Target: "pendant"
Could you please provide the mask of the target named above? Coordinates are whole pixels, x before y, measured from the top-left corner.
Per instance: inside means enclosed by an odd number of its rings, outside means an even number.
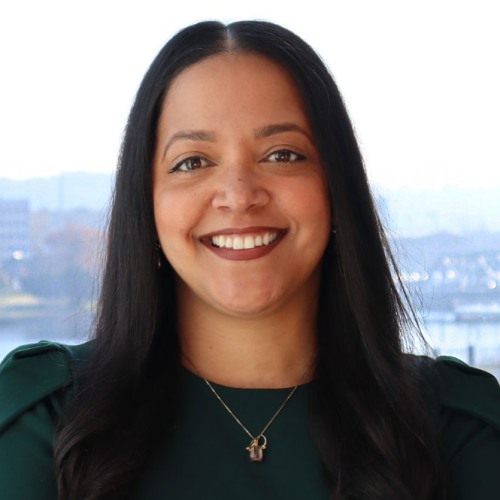
[[[264,435],[260,435],[252,440],[249,445],[246,449],[249,453],[250,460],[253,462],[262,462],[264,453],[263,451],[267,446],[267,440]],[[258,443],[261,442],[261,444]]]

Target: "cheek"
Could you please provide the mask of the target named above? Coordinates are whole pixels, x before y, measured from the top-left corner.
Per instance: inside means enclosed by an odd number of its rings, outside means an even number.
[[[181,231],[183,219],[181,208],[175,199],[176,197],[169,193],[161,192],[154,195],[154,213],[157,235],[167,260],[170,247],[175,244],[178,235]]]
[[[310,252],[314,259],[320,259],[323,255],[330,237],[331,229],[331,209],[329,199],[323,182],[318,182],[313,184],[312,189],[308,190],[300,199],[301,201],[299,211],[304,217],[303,221],[306,226],[306,232],[305,230],[308,248],[304,251]]]
[[[189,258],[189,254],[193,251],[192,238],[193,240],[193,232],[200,220],[204,211],[200,202],[201,197],[197,190],[192,189],[187,192],[183,190],[169,188],[160,190],[154,193],[154,213],[157,235],[166,258],[175,267]]]
[[[181,193],[174,189],[169,189],[165,188],[154,193],[154,210],[155,220],[159,236],[162,231],[174,232],[178,233],[182,231],[182,228],[188,225],[190,217],[196,208],[194,201],[196,198],[196,193]]]
[[[331,224],[331,210],[329,198],[325,183],[322,178],[308,179],[295,187],[291,194],[290,204],[299,220],[301,219],[311,226],[315,232],[320,231],[325,231],[329,233]]]

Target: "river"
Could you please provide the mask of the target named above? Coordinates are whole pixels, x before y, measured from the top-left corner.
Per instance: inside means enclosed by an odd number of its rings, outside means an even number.
[[[425,326],[424,331],[428,341],[436,354],[445,354],[454,356],[468,363],[489,370],[500,379],[500,322],[451,322],[443,321],[441,322],[430,322]],[[8,352],[19,345],[36,342],[40,340],[50,340],[70,344],[76,344],[85,341],[90,329],[90,318],[88,314],[79,313],[67,314],[62,313],[57,316],[21,322],[0,323],[0,360],[4,357]]]

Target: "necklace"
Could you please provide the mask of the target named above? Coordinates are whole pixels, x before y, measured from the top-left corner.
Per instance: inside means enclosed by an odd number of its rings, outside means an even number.
[[[242,422],[234,413],[218,393],[210,382],[204,377],[200,373],[194,364],[186,354],[182,353],[183,357],[187,360],[192,367],[204,381],[215,396],[225,409],[251,439],[249,445],[245,448],[249,453],[249,457],[252,462],[262,462],[264,457],[264,451],[267,447],[268,442],[264,433],[266,432],[278,416],[292,397],[300,384],[295,385],[291,390],[261,431],[260,433],[254,436]],[[301,378],[301,382],[305,379],[313,364],[314,356]]]
[[[245,448],[249,453],[250,460],[253,462],[261,462],[263,459],[264,451],[267,447],[267,439],[264,434],[281,412],[287,403],[297,390],[298,386],[293,387],[271,418],[258,435],[254,436],[234,413],[224,401],[209,381],[202,377],[204,381],[222,405],[226,410],[246,433],[251,439],[251,443]]]

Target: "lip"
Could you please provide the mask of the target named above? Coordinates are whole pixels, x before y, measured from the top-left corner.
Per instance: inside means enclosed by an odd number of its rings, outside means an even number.
[[[283,228],[266,226],[259,226],[257,227],[235,228],[226,228],[218,230],[205,234],[199,238],[200,242],[207,248],[220,257],[229,260],[251,260],[263,257],[274,250],[283,240],[285,235],[287,234],[287,230]],[[242,249],[236,250],[231,248],[217,247],[212,244],[212,237],[219,235],[242,235],[267,233],[273,232],[277,233],[277,238],[272,242],[268,244],[248,249]]]

